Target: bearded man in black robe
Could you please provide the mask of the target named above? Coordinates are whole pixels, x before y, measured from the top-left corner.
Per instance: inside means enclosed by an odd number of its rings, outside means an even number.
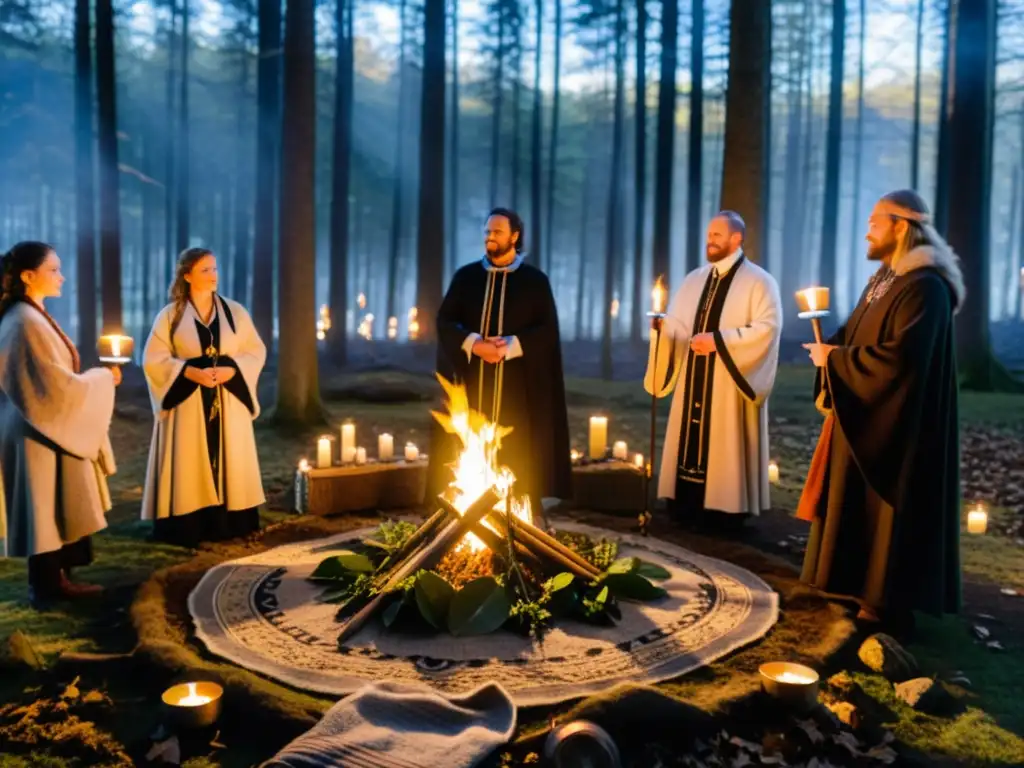
[[[453,277],[437,316],[438,345],[437,371],[448,380],[466,385],[470,407],[483,413],[489,420],[514,429],[502,442],[497,461],[516,474],[516,496],[529,495],[535,520],[543,522],[542,497],[569,498],[571,471],[567,413],[557,312],[549,280],[541,270],[523,261],[523,223],[516,212],[499,207],[491,212],[486,225],[484,257],[460,268]],[[454,460],[460,447],[457,436],[446,434],[436,423],[432,432],[427,502],[446,487],[453,477],[446,465]]]
[[[903,190],[884,195],[871,213],[867,238],[869,259],[882,263],[844,326],[826,344],[804,344],[819,372],[814,394],[820,409],[828,413],[797,515],[812,522],[801,579],[825,591],[855,597],[862,607],[857,619],[868,622],[886,621],[896,631],[912,627],[912,609],[936,614],[957,612],[961,606],[958,384],[954,342],[954,315],[965,300],[965,289],[957,257],[931,225],[927,206],[916,192]]]

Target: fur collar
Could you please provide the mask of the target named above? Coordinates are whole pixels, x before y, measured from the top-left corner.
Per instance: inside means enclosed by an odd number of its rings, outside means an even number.
[[[485,270],[499,272],[515,272],[523,263],[526,257],[521,253],[517,253],[516,257],[510,264],[503,266],[498,266],[493,264],[486,255],[482,259],[481,263]]]
[[[926,268],[933,268],[942,276],[949,286],[953,293],[954,313],[960,310],[967,294],[962,273],[960,267],[960,260],[949,247],[940,247],[925,245],[913,249],[898,260],[892,263],[891,268],[896,275],[901,276],[917,269]]]

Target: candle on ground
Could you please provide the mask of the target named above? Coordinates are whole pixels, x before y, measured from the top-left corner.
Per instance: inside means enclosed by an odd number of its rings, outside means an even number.
[[[379,460],[384,461],[391,460],[394,455],[394,448],[393,435],[386,433],[382,433],[378,439],[378,456]]]
[[[354,423],[347,422],[341,426],[341,459],[342,463],[351,463],[355,460],[356,448],[356,433]]]
[[[405,445],[405,460],[409,462],[413,462],[418,460],[419,454],[417,446],[410,442]]]
[[[982,504],[978,504],[968,512],[967,527],[970,534],[985,534],[987,527],[987,512]]]
[[[332,466],[332,449],[330,436],[323,436],[318,439],[317,456],[317,468],[328,468]]]
[[[645,465],[644,462],[644,457],[642,453],[637,453],[634,457],[634,465],[638,468],[643,469]]]
[[[777,484],[780,476],[778,464],[774,461],[771,461],[768,466],[768,478],[770,483]]]
[[[613,459],[626,461],[628,455],[627,444],[623,441],[615,441],[613,448]]]
[[[607,433],[608,421],[607,417],[593,416],[590,419],[589,442],[589,456],[592,460],[596,460],[604,458],[607,444]]]
[[[176,705],[186,707],[200,706],[208,703],[213,700],[210,696],[198,694],[196,683],[188,683],[188,694],[179,699]]]

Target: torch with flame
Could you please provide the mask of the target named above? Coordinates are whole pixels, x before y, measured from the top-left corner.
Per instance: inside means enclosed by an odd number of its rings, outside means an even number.
[[[657,412],[657,364],[665,314],[666,290],[661,276],[659,275],[652,290],[652,310],[646,314],[650,319],[651,338],[654,342],[652,380],[656,383],[652,390],[650,413],[649,447],[648,458],[644,471],[644,509],[639,516],[640,533],[647,535],[648,527],[653,516],[650,510],[650,484],[653,474],[653,460],[655,453],[655,443]]]
[[[411,342],[417,340],[420,329],[418,318],[418,309],[415,307],[411,307],[408,313],[408,327],[407,325],[408,338]]]
[[[98,341],[97,348],[99,361],[104,364],[118,366],[131,362],[134,348],[134,340],[128,336],[115,334],[101,336]]]
[[[803,319],[810,319],[817,343],[822,343],[820,319],[829,315],[829,287],[809,287],[796,292],[796,299],[799,311],[798,318]]]

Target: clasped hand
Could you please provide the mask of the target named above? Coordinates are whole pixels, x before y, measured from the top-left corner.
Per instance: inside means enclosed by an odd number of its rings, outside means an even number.
[[[690,347],[693,352],[698,355],[707,355],[716,351],[716,345],[713,333],[700,333],[693,336],[690,340]]]
[[[488,363],[495,364],[504,359],[508,346],[506,340],[502,337],[491,337],[476,340],[472,347],[473,354],[479,357]]]
[[[235,368],[222,366],[217,367],[201,369],[189,367],[188,378],[201,386],[208,388],[212,388],[216,386],[225,384],[232,379],[236,372]]]

